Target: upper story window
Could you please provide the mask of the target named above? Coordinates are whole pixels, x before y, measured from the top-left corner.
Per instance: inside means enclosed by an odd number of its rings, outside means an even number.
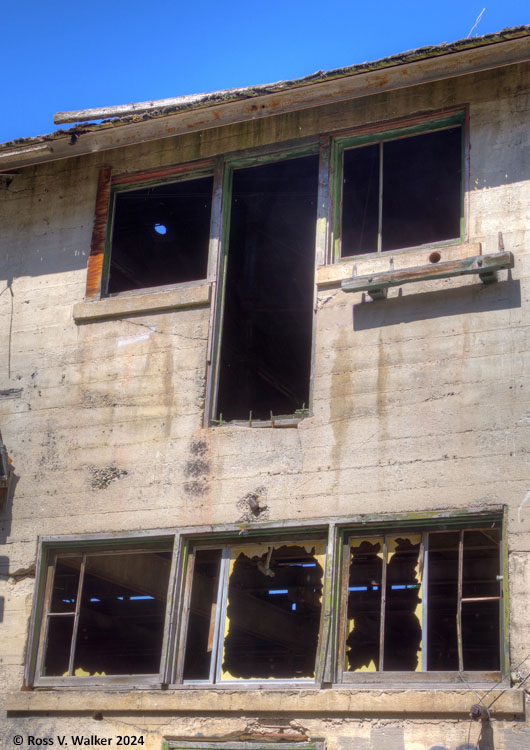
[[[478,684],[500,679],[507,674],[507,653],[504,644],[506,572],[503,568],[502,516],[494,513],[431,522],[343,525],[317,529],[301,526],[265,533],[253,530],[253,538],[242,540],[237,533],[169,535],[164,539],[106,540],[64,545],[44,541],[37,584],[41,591],[34,604],[32,644],[28,650],[28,685],[127,684],[131,685],[320,683],[351,684],[419,684],[465,680]]]
[[[109,169],[101,170],[93,238],[87,278],[87,298],[185,285],[210,285],[197,304],[212,303],[207,359],[207,391],[205,423],[295,424],[311,410],[311,370],[315,308],[315,266],[356,256],[461,240],[464,236],[464,111],[433,118],[421,117],[388,125],[386,129],[372,127],[292,144],[288,150],[271,149],[247,155],[232,154],[199,162],[112,177]],[[164,309],[173,309],[167,299],[152,304],[168,304]]]
[[[367,135],[354,135],[336,139],[335,168],[340,179],[336,179],[335,251],[338,258],[391,251],[460,239],[463,233],[463,134],[462,115],[458,114],[441,120],[423,122],[412,127],[395,129]]]
[[[269,420],[271,415],[290,415],[309,406],[309,395],[313,312],[316,221],[319,159],[317,153],[258,165],[227,167],[231,185],[230,215],[226,220],[226,242],[222,251],[226,258],[224,292],[220,301],[219,322],[219,375],[215,418],[226,420]]]
[[[108,294],[205,279],[207,275],[213,181],[213,175],[200,176],[186,176],[177,181],[161,184],[148,184],[141,187],[117,186],[112,190],[113,206],[113,217],[107,252],[107,290]]]

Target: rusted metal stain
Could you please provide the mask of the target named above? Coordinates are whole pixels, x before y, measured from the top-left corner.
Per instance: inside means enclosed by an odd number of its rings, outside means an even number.
[[[98,184],[94,223],[87,272],[86,299],[94,298],[100,295],[107,226],[111,183],[111,167],[104,167],[100,169]]]

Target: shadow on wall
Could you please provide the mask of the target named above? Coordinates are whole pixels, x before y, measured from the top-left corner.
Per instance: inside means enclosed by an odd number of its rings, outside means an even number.
[[[521,307],[521,297],[520,280],[510,280],[489,285],[480,284],[436,291],[394,297],[389,299],[372,302],[363,302],[353,306],[353,329],[357,331],[410,322],[460,315],[473,314]]]
[[[10,464],[10,471],[7,491],[0,490],[0,546],[5,545],[10,534],[11,528],[12,507],[15,488],[19,478],[14,472],[12,464]],[[5,555],[0,555],[0,579],[7,580],[9,573],[9,557]],[[3,620],[4,612],[4,597],[0,597],[0,624]]]

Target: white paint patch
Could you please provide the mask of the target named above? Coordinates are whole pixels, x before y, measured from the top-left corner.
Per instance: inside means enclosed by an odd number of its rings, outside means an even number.
[[[520,523],[522,522],[521,517],[521,512],[524,506],[530,498],[530,491],[528,491],[525,496],[518,509],[518,522]]]
[[[123,339],[119,339],[117,343],[118,347],[126,346],[148,338],[156,329],[155,328],[151,328],[145,332],[134,336]]]

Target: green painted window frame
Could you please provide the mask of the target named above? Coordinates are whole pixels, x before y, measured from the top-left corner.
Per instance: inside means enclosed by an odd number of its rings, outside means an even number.
[[[490,685],[496,682],[503,688],[509,685],[509,630],[507,508],[500,506],[476,508],[419,513],[369,514],[302,521],[258,522],[121,533],[109,533],[45,537],[39,538],[35,590],[31,616],[24,678],[25,686],[42,688],[63,687],[67,688],[96,687],[108,689],[194,689],[198,687],[213,689],[250,689],[288,685],[302,689],[310,683],[317,687],[324,685],[337,687],[374,686],[422,688],[453,685]],[[345,543],[353,536],[359,538],[382,533],[458,530],[481,528],[493,522],[501,524],[500,550],[502,575],[499,640],[501,669],[496,673],[467,672],[424,673],[382,672],[375,682],[355,673],[347,677],[340,666],[343,644],[345,592],[342,583],[345,565]],[[325,541],[325,555],[319,644],[317,648],[314,680],[239,680],[224,684],[183,682],[182,671],[187,621],[187,603],[191,587],[190,556],[194,547],[246,546],[255,542],[293,543],[318,539]],[[84,551],[117,551],[158,548],[173,545],[159,675],[49,678],[43,680],[38,672],[38,657],[42,647],[47,598],[46,581],[50,581],[49,567],[56,552],[80,553]]]
[[[416,122],[399,122],[382,124],[380,129],[370,128],[369,132],[358,131],[336,135],[331,138],[330,165],[330,213],[329,217],[330,237],[330,262],[335,263],[355,261],[359,259],[394,255],[415,250],[452,245],[466,240],[467,225],[466,194],[468,182],[467,156],[468,148],[468,113],[466,108],[460,108],[449,113],[436,115],[426,115],[418,118]],[[379,144],[417,135],[453,128],[458,126],[462,127],[461,148],[460,228],[460,237],[404,248],[345,256],[341,256],[343,162],[345,150],[366,145]],[[381,210],[381,196],[379,196],[379,207]]]
[[[337,632],[336,674],[338,683],[353,685],[385,685],[397,683],[410,686],[456,684],[463,686],[469,683],[487,685],[497,682],[505,684],[509,677],[508,582],[506,512],[485,512],[479,515],[456,513],[452,517],[438,518],[435,513],[429,518],[404,520],[399,519],[392,523],[378,522],[365,524],[361,530],[358,526],[341,526],[339,541],[339,565],[342,579],[340,589],[342,599],[337,609],[335,625]],[[347,617],[346,613],[350,542],[355,539],[360,541],[369,537],[394,536],[398,533],[421,536],[421,553],[423,557],[423,546],[427,533],[446,531],[460,532],[483,529],[489,525],[495,525],[500,532],[499,551],[500,580],[499,619],[499,646],[500,668],[495,671],[435,671],[426,669],[426,653],[422,651],[422,668],[416,672],[375,671],[371,672],[349,672],[344,669],[347,631]],[[461,663],[462,634],[460,630],[457,636]],[[424,591],[422,602],[424,613],[428,606],[427,595]],[[426,625],[422,622],[422,647],[426,636],[424,629]],[[461,577],[461,559],[458,566]]]
[[[204,420],[204,427],[226,424],[218,412],[218,395],[225,301],[230,229],[233,175],[235,170],[290,160],[310,155],[319,155],[319,180],[317,202],[317,219],[315,229],[315,275],[317,266],[323,262],[321,247],[323,237],[319,230],[319,218],[321,214],[322,192],[327,189],[327,180],[322,181],[322,172],[326,167],[322,155],[322,139],[312,138],[302,140],[289,144],[282,144],[275,147],[262,147],[241,153],[227,154],[219,158],[218,168],[219,176],[219,194],[216,200],[216,235],[220,242],[212,254],[212,265],[215,283],[212,293],[207,362],[206,393]],[[254,420],[254,424],[265,426],[294,426],[306,416],[311,416],[313,397],[313,378],[311,374],[309,385],[309,402],[303,414],[294,414],[288,420]],[[314,365],[316,321],[313,313],[313,322],[311,364]],[[249,418],[249,427],[253,423]]]

